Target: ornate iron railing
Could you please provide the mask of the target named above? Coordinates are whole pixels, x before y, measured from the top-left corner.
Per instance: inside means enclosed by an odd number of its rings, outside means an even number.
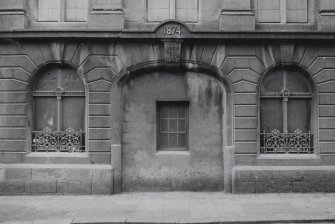
[[[67,128],[66,131],[53,131],[48,127],[40,131],[32,131],[32,151],[35,152],[85,152],[84,143],[84,136],[85,132],[80,131],[76,131],[71,128]]]
[[[299,128],[292,133],[281,133],[279,130],[275,129],[269,133],[265,132],[261,133],[261,153],[284,154],[282,153],[300,154],[298,153],[304,154],[308,154],[313,153],[313,135],[311,132],[303,133]]]

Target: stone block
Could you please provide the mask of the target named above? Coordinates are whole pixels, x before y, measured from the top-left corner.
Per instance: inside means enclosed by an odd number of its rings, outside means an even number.
[[[89,105],[89,115],[102,116],[107,116],[111,114],[111,107],[109,104],[101,105],[96,104],[98,105],[92,104],[94,105]]]
[[[44,167],[46,168],[32,168],[32,180],[61,180],[65,179],[65,168],[50,168]]]
[[[91,92],[107,92],[111,91],[112,85],[110,82],[103,80],[99,80],[92,83],[89,83],[88,85],[90,93]]]
[[[247,105],[247,106],[242,105],[240,106],[235,106],[235,117],[256,117],[258,113],[257,110],[257,106],[251,105],[252,106]]]
[[[326,178],[326,174],[327,170],[325,169],[313,169],[309,170],[304,170],[302,171],[303,175],[303,178],[305,182],[321,182],[325,180]]]
[[[331,130],[332,129],[328,130],[320,130],[319,133],[319,140],[322,141],[335,141],[335,130]]]
[[[5,168],[0,168],[0,181],[5,180]]]
[[[111,139],[112,136],[111,129],[107,128],[109,129],[103,128],[93,128],[95,129],[90,128],[88,134],[89,132],[88,138],[91,140],[107,140]]]
[[[106,128],[111,127],[111,123],[110,116],[106,116],[92,117],[93,116],[89,117],[89,128],[104,128],[104,127]]]
[[[27,150],[25,148],[26,142],[25,140],[24,140],[0,140],[0,149],[3,151],[23,152]]]
[[[0,90],[5,91],[7,90],[12,91],[14,90],[21,91],[27,90],[27,84],[14,80],[1,80],[0,85]]]
[[[110,152],[110,147],[111,141],[109,140],[89,140],[89,151],[92,152]]]
[[[236,142],[235,145],[235,152],[241,154],[248,154],[255,153],[255,155],[258,151],[259,150],[257,142]]]
[[[93,181],[92,184],[92,194],[112,194],[113,192],[113,186],[112,181]]]
[[[330,181],[332,182],[324,182],[325,188],[325,192],[331,193],[335,193],[335,181]]]
[[[65,171],[65,175],[64,179],[70,181],[92,181],[93,177],[93,173],[92,169],[87,169],[84,167],[82,168],[66,168]]]
[[[319,128],[322,129],[335,129],[335,118],[326,118],[322,119],[323,118],[319,119]]]
[[[7,0],[5,1],[0,1],[0,10],[20,10],[25,9],[26,5],[26,0]]]
[[[324,192],[326,189],[326,183],[314,181],[312,182],[293,182],[293,186],[292,191],[295,192],[303,193],[318,192]]]
[[[94,29],[95,28],[99,29],[104,28],[119,30],[123,29],[124,27],[124,15],[122,11],[92,11],[89,16],[89,27]]]
[[[33,169],[24,167],[22,168],[8,168],[8,166],[5,170],[5,178],[8,179],[14,179],[27,180],[31,180],[32,176],[32,170]]]
[[[120,10],[122,9],[122,5],[121,0],[93,0],[92,3],[92,10],[95,11],[113,11]]]
[[[28,94],[24,93],[8,92],[2,92],[2,94],[0,96],[0,103],[25,103],[26,101],[26,95]],[[7,105],[2,105],[4,111]],[[17,105],[8,105],[8,107],[12,107]],[[12,113],[6,113],[10,115]],[[15,111],[12,112],[15,113]],[[2,83],[2,80],[1,81]]]
[[[256,185],[256,193],[285,193],[292,192],[292,183],[290,182],[257,182]]]
[[[255,94],[235,94],[235,105],[256,105],[257,101],[257,95]]]
[[[57,181],[57,193],[68,194],[91,194],[92,192],[92,182],[90,181]]]
[[[33,180],[31,181],[26,181],[25,184],[25,192],[28,193],[56,193],[56,180]]]
[[[335,142],[319,142],[319,150],[320,154],[327,153],[335,153]]]
[[[335,10],[334,10],[330,12],[321,12],[320,15],[319,20],[319,24],[320,28],[319,29],[323,31],[331,31],[335,30]]]
[[[256,186],[255,182],[233,182],[233,187],[232,192],[235,193],[256,193]]]
[[[248,130],[235,130],[235,140],[238,141],[257,141],[257,136],[258,134],[257,129],[252,129]]]
[[[25,139],[26,137],[26,129],[22,128],[22,129],[3,128],[0,128],[0,139]]]
[[[234,11],[242,10],[245,11],[251,10],[251,4],[250,0],[226,0],[224,1],[223,2],[223,10]]]
[[[110,95],[110,93],[89,93],[89,103],[92,104],[110,104],[111,100]]]
[[[273,172],[273,180],[277,182],[293,182],[291,181],[299,182],[304,181],[305,178],[304,177],[303,171],[298,169],[299,170],[290,170],[274,169]]]
[[[335,94],[330,94],[332,93],[327,94],[323,93],[325,94],[320,93],[322,94],[319,94],[319,104],[331,105],[335,105]]]
[[[93,172],[93,182],[106,181],[110,181],[108,182],[112,181],[113,177],[113,172],[112,167],[109,169],[94,169]]]
[[[26,116],[1,116],[0,119],[0,128],[1,126],[6,127],[25,127],[26,125]]]
[[[267,170],[263,169],[259,170],[249,169],[235,169],[233,170],[234,174],[234,180],[238,182],[271,182],[272,180],[272,170]]]
[[[335,107],[333,106],[322,106],[324,107],[319,107],[319,116],[322,117],[327,117],[334,116],[335,114]]]
[[[318,92],[321,93],[334,93],[335,91],[335,83],[333,82],[328,82],[330,83],[325,83],[318,85]]]
[[[24,193],[25,187],[25,185],[24,180],[2,180],[4,181],[0,181],[0,194],[9,194],[7,193],[17,194]]]
[[[0,105],[0,115],[25,115],[26,113],[26,105],[16,105],[8,104],[6,105]],[[17,99],[16,97],[13,98]],[[11,102],[13,102],[12,100]],[[14,102],[16,102],[15,100]]]
[[[250,11],[226,11],[221,13],[220,18],[220,30],[226,30],[224,31],[234,30],[232,31],[239,30],[255,30],[255,15]]]
[[[252,117],[248,118],[235,118],[235,128],[238,129],[257,129],[258,125],[258,121],[256,117]]]
[[[3,11],[5,12],[0,12],[0,28],[3,30],[9,30],[22,29],[26,28],[27,20],[27,16],[26,16],[24,11]]]
[[[96,152],[91,152],[90,155],[91,159],[91,163],[96,164],[110,164],[111,160],[111,156],[110,152],[106,152],[106,153],[101,152],[95,153]]]
[[[249,82],[244,81],[240,81],[242,82],[239,82],[233,85],[233,89],[235,93],[256,93],[257,91],[257,85]]]
[[[23,159],[26,154],[24,151],[22,152],[0,152],[0,163],[19,163],[23,162]]]

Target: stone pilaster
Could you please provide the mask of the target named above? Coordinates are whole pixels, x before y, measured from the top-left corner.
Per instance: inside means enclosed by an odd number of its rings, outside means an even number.
[[[251,8],[251,1],[249,0],[223,0],[223,8],[220,17],[220,30],[254,30],[255,28],[255,16]]]
[[[22,29],[26,28],[27,23],[26,10],[26,0],[7,0],[5,1],[0,1],[0,30],[9,30]]]
[[[322,30],[335,30],[335,7],[334,0],[319,0],[320,4],[320,8],[319,13],[320,13],[319,22],[319,29]]]
[[[95,29],[93,28],[102,29],[100,28],[107,29],[123,29],[124,25],[124,15],[122,7],[122,1],[120,0],[92,0],[92,11],[90,12],[89,27]]]

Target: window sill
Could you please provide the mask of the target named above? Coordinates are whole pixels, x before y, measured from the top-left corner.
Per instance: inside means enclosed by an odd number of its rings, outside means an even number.
[[[318,155],[314,154],[262,154],[258,156],[257,159],[264,160],[288,160],[295,159],[300,160],[307,159],[305,160],[312,159],[320,159],[320,157]]]
[[[84,152],[71,152],[73,153],[65,152],[31,152],[27,154],[26,157],[41,157],[46,158],[44,157],[53,158],[70,158],[68,157],[74,158],[72,157],[81,158],[87,158],[89,156],[88,153]]]
[[[190,151],[158,151],[157,150],[156,155],[190,155]]]

